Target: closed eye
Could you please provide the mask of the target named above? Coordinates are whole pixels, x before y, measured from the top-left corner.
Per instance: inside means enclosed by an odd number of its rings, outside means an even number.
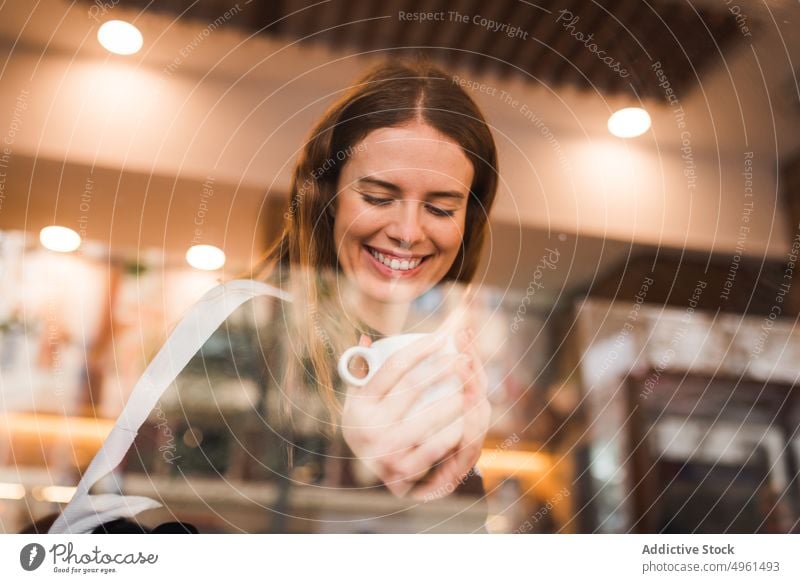
[[[432,214],[436,216],[445,217],[451,217],[455,215],[455,211],[451,210],[443,209],[430,204],[426,204],[426,208]]]
[[[362,192],[360,192],[362,199],[369,204],[376,206],[386,206],[396,201],[394,198],[385,198],[372,195]],[[441,208],[429,203],[425,203],[425,208],[433,215],[439,217],[452,217],[455,215],[455,211]]]
[[[366,194],[367,193],[361,193],[362,199],[369,204],[377,206],[384,206],[389,204],[395,200],[392,198],[382,198]]]

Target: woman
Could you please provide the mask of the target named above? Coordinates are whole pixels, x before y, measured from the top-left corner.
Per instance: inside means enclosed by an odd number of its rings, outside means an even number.
[[[256,325],[263,353],[256,358],[238,358],[252,352],[252,326],[239,335],[234,314],[183,372],[196,380],[173,383],[177,397],[162,399],[150,415],[151,425],[140,432],[126,458],[128,467],[141,465],[149,481],[168,476],[172,491],[199,495],[191,476],[212,475],[215,488],[225,482],[237,489],[259,477],[278,484],[278,499],[268,508],[237,490],[238,503],[257,503],[269,513],[237,511],[244,522],[236,525],[215,503],[206,513],[219,519],[208,528],[221,524],[247,532],[263,529],[282,532],[289,512],[288,486],[297,481],[291,458],[294,451],[307,458],[317,446],[321,458],[358,460],[357,483],[388,488],[395,496],[431,500],[469,487],[489,423],[487,381],[468,329],[457,334],[458,354],[441,354],[439,337],[431,335],[392,355],[363,388],[344,387],[334,372],[337,359],[347,347],[408,330],[412,303],[436,285],[469,283],[475,273],[497,182],[496,149],[490,132],[477,106],[449,76],[428,64],[383,64],[364,76],[326,112],[311,134],[296,165],[283,234],[252,276],[291,291],[292,302],[270,303],[268,320]],[[442,398],[412,416],[407,413],[426,389],[446,376],[457,376],[464,393]],[[262,402],[257,403],[230,377],[257,374],[266,362],[266,373],[261,369]],[[100,523],[95,532],[124,532],[141,527],[125,519]],[[285,408],[274,427],[276,394]],[[323,434],[325,443],[309,446],[309,435]],[[57,528],[69,532],[75,521],[63,518]],[[194,324],[184,320],[183,338],[190,338]],[[196,394],[199,385],[213,390],[207,397]],[[257,521],[259,513],[271,516],[267,526]],[[155,508],[149,499],[138,500],[146,508]],[[186,487],[175,485],[173,479],[187,479]],[[74,515],[84,516],[83,499]],[[286,465],[278,450],[289,451]],[[325,487],[337,484],[326,475]],[[438,366],[432,375],[423,366]],[[145,382],[141,398],[151,390]],[[193,310],[202,313],[202,299]]]
[[[442,282],[470,282],[476,271],[497,184],[496,146],[484,118],[474,102],[452,78],[432,65],[387,63],[366,74],[326,112],[312,132],[295,168],[283,233],[261,266],[260,278],[304,268],[311,273],[329,269],[346,278],[356,295],[348,298],[318,289],[318,277],[294,277],[304,283],[294,296],[308,298],[308,304],[295,302],[299,341],[285,387],[309,386],[325,402],[332,431],[340,424],[344,439],[365,470],[397,495],[429,499],[452,491],[476,463],[488,426],[487,382],[468,329],[458,336],[462,355],[441,359],[440,366],[462,376],[464,399],[443,399],[420,415],[405,419],[409,394],[418,395],[431,382],[413,382],[415,368],[438,347],[434,338],[424,339],[395,355],[405,366],[382,367],[363,389],[345,388],[343,400],[334,376],[335,356],[357,341],[366,346],[375,338],[405,331],[411,302]],[[312,383],[301,382],[312,369]]]

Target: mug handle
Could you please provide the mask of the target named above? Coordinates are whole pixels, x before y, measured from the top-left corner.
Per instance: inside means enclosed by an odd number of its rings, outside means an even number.
[[[377,368],[373,358],[374,351],[365,346],[352,346],[345,351],[340,358],[338,364],[338,370],[339,374],[346,383],[358,387],[363,387],[371,378]],[[349,366],[351,359],[357,355],[365,359],[368,365],[369,369],[366,375],[362,378],[355,377],[349,370]]]

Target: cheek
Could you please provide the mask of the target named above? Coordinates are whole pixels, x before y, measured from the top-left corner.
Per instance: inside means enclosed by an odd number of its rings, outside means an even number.
[[[369,219],[369,213],[360,213],[359,215],[355,215],[348,217],[347,221],[341,223],[342,234],[341,234],[342,240],[349,244],[359,244],[361,240],[367,238],[375,231],[376,221]]]
[[[360,227],[362,220],[357,211],[346,200],[340,200],[336,212],[334,220],[334,236],[338,244],[351,242],[354,237],[360,232]]]
[[[436,230],[439,248],[446,252],[446,254],[454,256],[459,250],[462,244],[464,229],[464,216],[459,219],[454,219],[445,226],[441,226]]]

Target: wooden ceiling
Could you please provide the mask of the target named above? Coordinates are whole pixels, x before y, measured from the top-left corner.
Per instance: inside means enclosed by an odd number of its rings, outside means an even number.
[[[692,90],[705,70],[721,65],[728,52],[744,39],[735,19],[722,2],[715,10],[697,8],[685,1],[599,0],[385,0],[378,2],[370,0],[275,0],[246,2],[242,0],[120,0],[119,6],[161,13],[210,24],[231,10],[224,24],[286,41],[324,45],[332,49],[356,52],[424,53],[446,66],[469,69],[476,75],[491,73],[506,78],[519,77],[536,84],[546,84],[556,88],[570,86],[586,91],[664,99],[664,92],[650,66],[658,60],[679,98]],[[439,20],[417,21],[408,14],[437,13]],[[615,61],[630,74],[624,76],[613,70]],[[606,51],[600,56],[591,51]]]

